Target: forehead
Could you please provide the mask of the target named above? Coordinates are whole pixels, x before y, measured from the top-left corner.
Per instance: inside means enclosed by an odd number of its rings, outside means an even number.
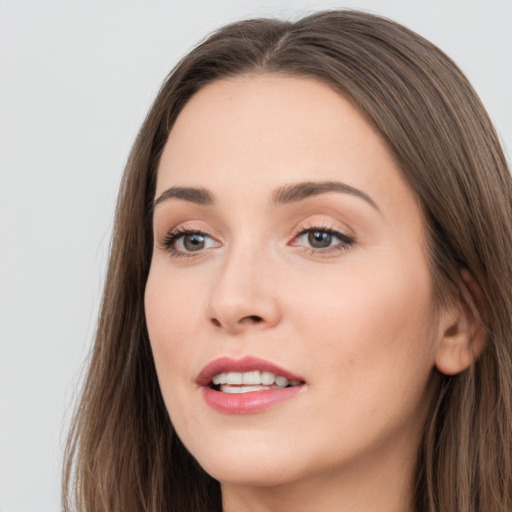
[[[315,79],[294,77],[278,74],[259,74],[215,81],[197,92],[185,106],[172,129],[160,161],[156,195],[171,186],[193,186],[210,188],[228,194],[232,185],[236,187],[236,193],[252,197],[288,183],[316,180],[342,181],[371,195],[377,196],[384,207],[394,208],[402,204],[406,208],[417,208],[417,203],[413,193],[403,179],[392,155],[382,137],[346,99],[327,85]]]

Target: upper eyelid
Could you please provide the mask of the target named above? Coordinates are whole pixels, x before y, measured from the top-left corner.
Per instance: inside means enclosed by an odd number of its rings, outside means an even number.
[[[186,234],[189,233],[199,233],[210,236],[216,239],[216,235],[212,234],[213,230],[206,225],[204,221],[196,220],[190,220],[171,224],[171,227],[165,227],[165,229],[161,229],[165,226],[158,227],[158,225],[155,225],[155,237],[158,232],[162,233],[161,237],[165,237],[173,233],[177,232]]]
[[[294,237],[305,231],[316,229],[339,233],[347,237],[354,238],[354,232],[349,226],[344,223],[340,226],[340,220],[332,221],[326,219],[312,220],[308,219],[297,223],[292,229],[292,236]],[[208,223],[205,227],[205,222],[201,220],[190,220],[181,222],[170,228],[166,229],[161,238],[167,237],[172,233],[180,232],[185,234],[190,233],[200,233],[213,238],[220,242],[222,238],[218,230],[210,227]],[[155,235],[155,239],[158,238],[157,232],[161,230],[156,229]]]
[[[194,234],[199,234],[213,239],[217,239],[213,235],[209,234],[206,230],[200,228],[192,227],[186,227],[178,226],[175,228],[173,228],[165,232],[163,237],[164,239],[169,238],[176,235],[176,239],[180,238],[187,235]]]
[[[334,222],[323,219],[321,220],[307,220],[298,224],[294,229],[294,236],[297,236],[302,233],[306,231],[315,230],[321,230],[334,233],[338,233],[343,236],[355,240],[355,234],[353,230],[348,226],[344,224],[342,228],[340,225],[340,221],[336,221]]]
[[[153,218],[155,241],[168,236],[170,232],[180,231],[185,232],[198,232],[209,236],[222,243],[232,237],[233,231],[223,218],[203,212],[192,212],[181,209],[169,216],[170,212],[163,216],[159,215],[157,219]],[[356,234],[352,226],[346,222],[346,214],[335,209],[322,207],[316,211],[299,211],[290,216],[288,215],[275,227],[286,237],[286,224],[290,223],[289,236],[295,237],[301,232],[311,229],[322,229],[339,233],[345,237],[355,240]],[[268,228],[265,232],[270,232],[273,230]]]

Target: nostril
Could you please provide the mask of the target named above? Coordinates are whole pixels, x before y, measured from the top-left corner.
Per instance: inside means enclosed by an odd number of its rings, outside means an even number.
[[[255,315],[252,315],[241,318],[238,322],[242,324],[245,323],[259,323],[263,321],[263,318],[259,316]],[[213,317],[211,320],[212,324],[217,327],[221,327],[223,325],[222,324],[218,319]]]
[[[245,317],[255,323],[258,323],[262,321],[263,319],[261,317],[254,315],[250,315],[252,316]]]

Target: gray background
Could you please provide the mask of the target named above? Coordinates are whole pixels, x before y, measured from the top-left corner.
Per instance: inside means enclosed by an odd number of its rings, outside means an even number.
[[[164,76],[180,57],[211,30],[227,22],[251,16],[278,15],[291,18],[324,8],[359,7],[400,21],[438,44],[461,66],[481,96],[507,147],[512,151],[512,0],[455,0],[423,1],[400,0],[322,1],[205,0],[173,1],[114,0],[110,1],[0,0],[0,512],[57,511],[59,507],[60,466],[65,433],[94,331],[107,256],[116,191],[127,154],[139,126]]]

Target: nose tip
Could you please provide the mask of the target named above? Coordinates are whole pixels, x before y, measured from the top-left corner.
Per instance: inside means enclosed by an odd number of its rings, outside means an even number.
[[[207,311],[207,316],[212,325],[217,329],[222,329],[230,333],[235,333],[256,327],[261,329],[272,327],[279,322],[280,314],[275,280],[272,279],[268,268],[262,269],[260,261],[258,266],[255,261],[249,261],[249,258],[233,258],[228,262],[226,261],[223,269],[219,269],[219,274],[212,284]]]

